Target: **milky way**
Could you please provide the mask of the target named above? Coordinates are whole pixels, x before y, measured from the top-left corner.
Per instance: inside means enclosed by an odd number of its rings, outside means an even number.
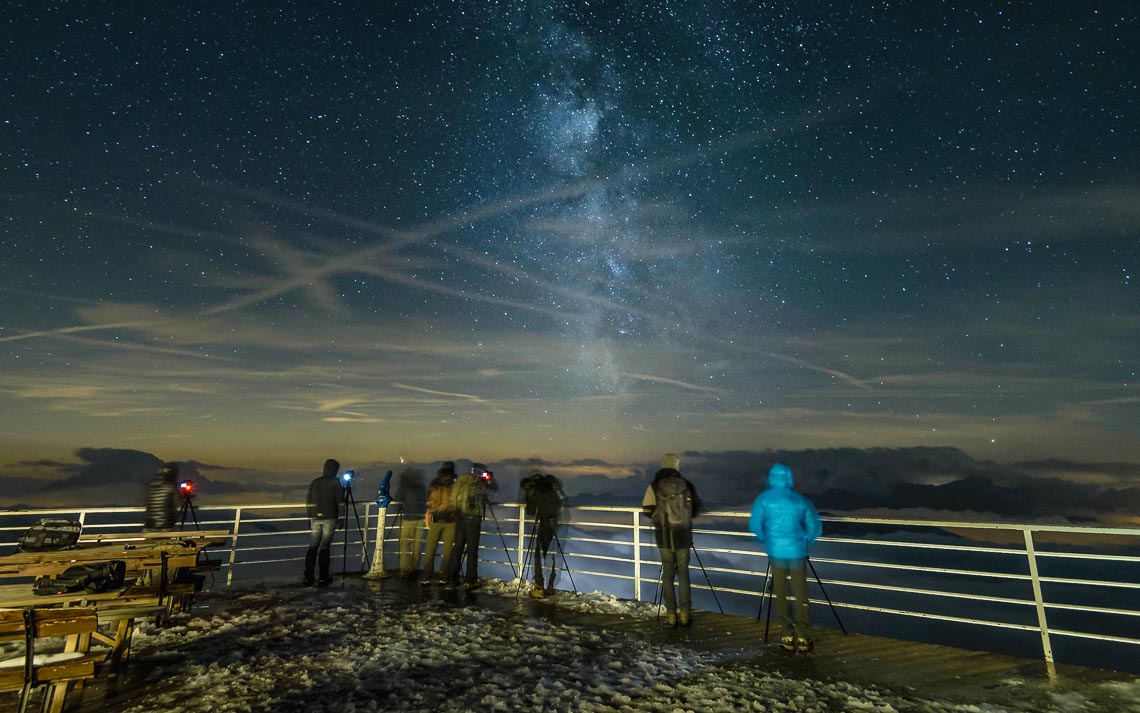
[[[1070,457],[1105,461],[1140,460],[1135,378],[1140,311],[1133,278],[1140,250],[1137,9],[1130,3],[862,3],[833,8],[815,3],[305,3],[114,6],[45,2],[6,12],[0,23],[0,196],[4,237],[0,270],[0,441],[10,460],[61,457],[81,447],[129,447],[169,458],[261,465],[320,461],[328,452],[368,459],[519,456],[633,458],[660,451],[949,445],[983,458]]]

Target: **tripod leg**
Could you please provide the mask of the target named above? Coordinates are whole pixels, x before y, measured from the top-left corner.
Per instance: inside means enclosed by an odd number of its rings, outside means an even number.
[[[771,570],[770,560],[766,560],[766,568],[763,581],[762,583],[760,603],[756,617],[757,622],[761,620],[763,613],[765,602],[767,598],[769,574],[770,574]]]
[[[715,589],[713,586],[701,559],[698,551],[694,544],[690,545],[701,569],[703,574],[720,612],[723,616],[724,610],[720,603]]]
[[[554,527],[554,540],[562,559],[564,566],[564,568],[571,582],[573,591],[577,594],[578,592],[568,563],[557,531],[557,526]],[[553,572],[553,563],[551,566]]]
[[[524,584],[528,562],[533,568],[533,563],[531,563],[532,554],[531,549],[535,544],[535,531],[537,528],[537,521],[536,521],[530,535],[529,542],[526,546],[523,562],[521,564],[518,579],[519,583],[516,592],[516,598],[521,595],[521,590]]]
[[[767,643],[769,639],[769,634],[770,622],[772,614],[772,609],[774,605],[773,590],[774,583],[772,581],[768,581],[768,590],[767,594],[768,602],[768,610],[765,622],[764,637],[764,642]]]
[[[512,559],[498,520],[497,516],[493,507],[489,500],[485,500],[485,505],[491,514],[505,555],[512,572],[512,576],[517,577],[519,576]]]
[[[663,593],[664,563],[662,563],[659,570],[659,576],[657,580],[657,585],[653,602],[655,613],[655,621],[659,621],[661,614],[661,600]]]
[[[822,582],[809,557],[806,560],[825,598],[840,628],[844,635],[847,635],[848,633],[838,614],[836,609],[822,584]]]

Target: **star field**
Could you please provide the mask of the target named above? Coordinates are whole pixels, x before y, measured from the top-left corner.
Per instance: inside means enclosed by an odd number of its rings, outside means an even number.
[[[265,465],[314,461],[316,450],[370,459],[465,457],[483,461],[526,456],[629,458],[658,451],[949,445],[981,458],[1140,459],[1136,382],[1140,313],[1134,282],[1140,237],[1137,9],[1126,3],[861,3],[835,8],[809,3],[540,2],[300,3],[128,7],[46,2],[25,4],[0,18],[0,227],[4,235],[0,268],[0,443],[11,459],[55,458],[84,446],[132,447],[168,458]]]

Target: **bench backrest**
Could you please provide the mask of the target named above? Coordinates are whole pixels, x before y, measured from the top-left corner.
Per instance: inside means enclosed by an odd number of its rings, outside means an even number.
[[[74,608],[40,608],[13,610],[0,610],[0,642],[8,643],[22,641],[26,644],[21,660],[13,660],[11,666],[0,665],[0,692],[22,690],[25,699],[31,687],[43,683],[51,683],[89,678],[94,676],[95,659],[86,652],[90,634],[95,632],[98,624],[96,610],[90,607]],[[46,658],[40,663],[36,663],[36,640],[52,637],[75,637],[72,654]]]

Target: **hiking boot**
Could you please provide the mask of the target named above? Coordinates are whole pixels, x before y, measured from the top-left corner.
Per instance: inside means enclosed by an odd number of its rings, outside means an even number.
[[[688,626],[691,622],[691,616],[688,610],[679,612],[678,619],[680,626]]]
[[[669,627],[675,627],[677,624],[677,616],[674,612],[670,612],[666,614],[666,625]]]
[[[305,577],[303,580],[303,586],[313,586],[315,582],[314,577]]]
[[[317,581],[317,587],[327,587],[334,581],[330,578],[322,578]]]
[[[535,586],[530,592],[530,596],[533,598],[545,598],[545,590],[540,586]]]
[[[433,580],[429,577],[425,577],[420,579],[419,584],[422,586],[430,586]]]
[[[795,651],[802,653],[812,653],[814,646],[812,640],[804,637],[797,637],[795,641]]]
[[[796,637],[790,635],[781,636],[780,643],[781,648],[787,651],[796,651]]]
[[[476,580],[465,582],[464,586],[467,591],[479,590],[482,586],[481,580],[476,579]]]

